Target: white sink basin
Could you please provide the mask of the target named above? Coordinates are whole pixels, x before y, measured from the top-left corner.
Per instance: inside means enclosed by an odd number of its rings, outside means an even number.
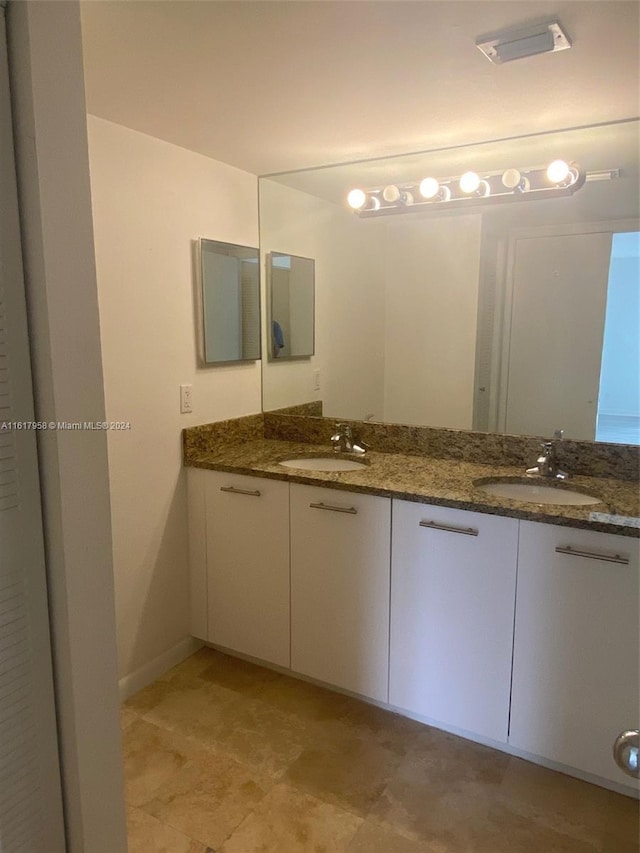
[[[537,481],[529,482],[488,482],[475,484],[477,488],[491,495],[539,504],[585,506],[601,503],[600,499],[572,490],[551,485],[544,485]]]
[[[360,470],[366,467],[366,463],[354,460],[337,457],[319,457],[317,458],[295,458],[282,461],[279,464],[289,468],[293,468],[314,471],[355,471]]]

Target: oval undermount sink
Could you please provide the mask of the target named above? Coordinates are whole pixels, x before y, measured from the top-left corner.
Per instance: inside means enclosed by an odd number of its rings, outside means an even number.
[[[582,506],[592,505],[601,503],[600,499],[583,493],[562,487],[542,484],[537,481],[488,481],[475,483],[477,488],[494,496],[539,504]]]
[[[356,471],[361,469],[367,467],[366,463],[350,459],[335,457],[319,457],[315,458],[294,458],[282,461],[279,464],[286,467],[314,471]]]

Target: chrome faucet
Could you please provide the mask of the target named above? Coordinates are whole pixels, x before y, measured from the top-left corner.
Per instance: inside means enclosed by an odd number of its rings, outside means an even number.
[[[336,423],[336,431],[331,437],[331,442],[335,452],[343,452],[359,454],[364,454],[369,447],[365,442],[354,440],[351,425],[347,423]]]
[[[563,436],[563,429],[554,431],[554,441],[546,441],[541,443],[542,452],[537,461],[537,465],[531,468],[526,469],[526,475],[531,477],[538,476],[555,479],[565,480],[569,477],[568,473],[560,469],[558,464],[557,453],[558,445]]]

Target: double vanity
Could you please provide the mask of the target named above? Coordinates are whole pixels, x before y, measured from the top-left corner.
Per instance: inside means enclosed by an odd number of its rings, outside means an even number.
[[[370,450],[362,456],[330,451],[331,420],[266,414],[184,431],[184,448],[188,474],[192,634],[210,644],[358,696],[445,729],[632,795],[638,787],[613,761],[612,747],[619,733],[639,726],[639,517],[637,481],[578,473],[562,484],[527,478],[507,451],[509,464],[498,464],[486,447],[469,452],[462,433],[440,436],[452,449],[438,455],[405,450],[427,439],[415,431],[380,436],[370,424]]]

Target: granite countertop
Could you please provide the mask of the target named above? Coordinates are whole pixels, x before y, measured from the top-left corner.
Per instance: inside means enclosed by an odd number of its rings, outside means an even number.
[[[640,537],[640,497],[637,483],[597,477],[579,476],[571,477],[564,487],[600,498],[601,503],[587,506],[543,505],[492,496],[473,485],[475,481],[488,478],[526,479],[522,469],[518,468],[395,453],[368,452],[365,457],[352,457],[348,454],[340,454],[346,458],[357,458],[368,463],[362,470],[343,472],[319,472],[286,468],[278,464],[282,460],[302,457],[335,456],[330,447],[276,440],[257,439],[241,443],[220,445],[215,451],[192,452],[186,462],[189,466],[390,497],[567,526]]]

